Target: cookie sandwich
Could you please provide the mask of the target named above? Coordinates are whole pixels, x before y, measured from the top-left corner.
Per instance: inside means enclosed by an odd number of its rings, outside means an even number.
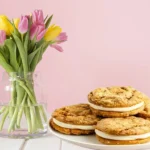
[[[125,117],[138,114],[140,112],[144,109],[144,102],[145,96],[140,92],[131,87],[110,87],[106,88],[99,88],[89,93],[88,98],[88,102],[93,113],[96,115],[104,117]]]
[[[138,113],[138,116],[145,118],[146,118],[150,119],[150,101],[149,97],[145,96],[145,101],[144,99],[145,105],[144,110]]]
[[[134,144],[138,144],[145,143],[150,141],[150,121],[143,118],[132,116],[124,118],[106,118],[99,121],[96,127],[95,132],[98,140],[102,143],[110,145],[123,145]]]
[[[75,135],[84,135],[93,134],[95,129],[95,127],[94,127],[100,119],[100,118],[93,115],[88,104],[78,104],[76,105],[68,106],[55,110],[53,114],[52,113],[52,118],[50,121],[50,126],[55,130],[64,134]]]

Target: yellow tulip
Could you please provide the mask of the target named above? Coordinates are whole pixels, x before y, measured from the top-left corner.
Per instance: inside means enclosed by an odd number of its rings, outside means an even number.
[[[13,26],[8,19],[7,16],[1,15],[0,16],[0,30],[4,30],[8,36],[9,35],[13,32],[13,29],[14,31]]]
[[[46,32],[44,36],[45,41],[52,41],[53,40],[61,33],[62,29],[58,26],[53,25],[49,27]]]
[[[18,27],[20,20],[19,18],[16,18],[12,21],[14,21],[14,24],[17,29],[18,29]]]

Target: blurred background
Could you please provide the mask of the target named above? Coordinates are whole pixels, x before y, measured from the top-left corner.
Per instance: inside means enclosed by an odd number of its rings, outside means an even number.
[[[42,75],[42,79],[39,84],[43,87],[44,97],[48,103],[48,111],[53,111],[55,108],[75,103],[86,102],[88,93],[95,88],[100,87],[116,85],[130,85],[142,91],[150,96],[150,20],[150,0],[79,0],[26,0],[19,0],[5,1],[0,0],[1,7],[0,14],[6,14],[8,17],[13,18],[20,17],[20,15],[30,14],[35,9],[42,9],[45,15],[50,14],[54,14],[52,23],[55,23],[63,28],[63,31],[67,32],[69,41],[63,44],[64,52],[61,53],[50,47],[47,50],[41,62],[35,70]],[[0,78],[4,70],[0,67]]]

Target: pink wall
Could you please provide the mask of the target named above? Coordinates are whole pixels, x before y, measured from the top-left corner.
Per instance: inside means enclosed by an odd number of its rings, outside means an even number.
[[[48,102],[48,108],[50,112],[55,108],[64,105],[81,102],[86,102],[86,98],[89,91],[97,87],[115,85],[130,85],[141,90],[150,96],[150,51],[150,1],[148,0],[80,0],[35,0],[37,1],[27,0],[22,1],[18,0],[7,1],[1,0],[1,14],[5,14],[11,17],[18,17],[21,13],[25,14],[32,11],[37,8],[43,9],[46,14],[54,13],[54,19],[53,21],[60,25],[68,34],[69,38],[68,42],[63,45],[65,51],[64,53],[60,53],[50,48],[47,51],[42,61],[36,70],[42,72],[43,77],[43,86],[45,93],[45,97]]]

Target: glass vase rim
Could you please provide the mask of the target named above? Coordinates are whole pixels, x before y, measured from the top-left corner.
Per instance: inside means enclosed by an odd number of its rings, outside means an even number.
[[[11,72],[7,74],[12,75],[25,75],[23,74],[28,75],[33,75],[35,73],[33,72],[26,72],[28,73],[20,72]]]

